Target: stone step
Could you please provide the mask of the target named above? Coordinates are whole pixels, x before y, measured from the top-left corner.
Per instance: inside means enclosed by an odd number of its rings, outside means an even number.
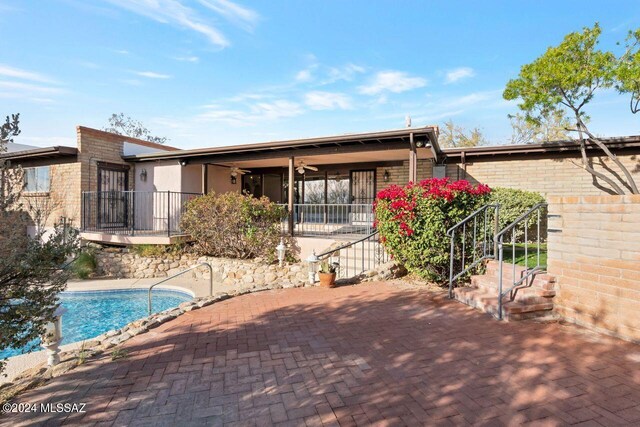
[[[509,321],[521,320],[548,316],[553,308],[553,304],[549,299],[535,296],[529,296],[521,300],[509,301],[506,296],[503,300],[503,319]],[[455,288],[453,294],[455,299],[468,305],[497,317],[498,313],[498,299],[495,293],[488,293],[484,288],[470,287]]]

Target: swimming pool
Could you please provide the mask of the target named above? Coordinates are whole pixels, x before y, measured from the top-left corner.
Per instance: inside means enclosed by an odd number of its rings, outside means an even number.
[[[118,329],[133,321],[148,316],[148,289],[128,289],[126,290],[92,291],[84,291],[62,292],[60,296],[62,307],[67,310],[62,319],[62,331],[63,339],[62,344],[66,344],[89,339],[111,330]],[[153,289],[152,294],[152,311],[156,312],[177,306],[181,303],[193,299],[192,295],[184,292],[160,289]],[[30,347],[35,351],[40,350],[39,342],[34,342],[24,348],[20,349],[6,349],[0,352],[0,359],[17,355],[24,353]]]

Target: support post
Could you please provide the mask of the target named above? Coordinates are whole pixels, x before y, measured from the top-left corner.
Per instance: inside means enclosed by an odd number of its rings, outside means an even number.
[[[207,189],[208,183],[208,166],[205,162],[205,164],[202,164],[202,168],[201,177],[202,178],[201,189],[203,195],[207,194],[208,187]]]
[[[288,179],[289,183],[288,190],[288,212],[289,210],[288,222],[289,232],[292,237],[294,236],[294,196],[295,194],[294,189],[295,183],[295,179],[294,156],[289,157],[288,172]]]
[[[409,182],[417,183],[417,151],[414,139],[414,134],[410,132],[410,140],[409,163]]]

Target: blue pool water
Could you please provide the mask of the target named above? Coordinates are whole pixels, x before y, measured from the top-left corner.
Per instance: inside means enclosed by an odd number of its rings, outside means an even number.
[[[60,293],[61,305],[67,310],[62,319],[62,331],[63,339],[62,344],[66,344],[89,339],[111,330],[118,329],[133,321],[148,316],[148,291],[144,289],[136,289],[134,290],[65,292]],[[153,289],[152,294],[152,311],[157,312],[177,306],[183,302],[191,300],[192,296],[186,293],[175,291]],[[0,352],[0,359],[22,354],[30,348],[34,351],[41,350],[38,342],[34,342],[23,349],[6,349]]]

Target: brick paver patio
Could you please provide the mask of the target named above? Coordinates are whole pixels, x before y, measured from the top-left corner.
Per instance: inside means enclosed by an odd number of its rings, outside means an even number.
[[[640,425],[640,346],[594,335],[571,326],[533,323],[500,323],[461,304],[425,292],[381,283],[330,289],[295,289],[263,292],[235,298],[185,315],[125,344],[130,356],[116,362],[104,356],[21,396],[19,402],[87,402],[86,414],[46,414],[4,415],[0,422],[8,425],[44,423],[124,425],[269,425],[281,423],[291,425],[494,425]]]

